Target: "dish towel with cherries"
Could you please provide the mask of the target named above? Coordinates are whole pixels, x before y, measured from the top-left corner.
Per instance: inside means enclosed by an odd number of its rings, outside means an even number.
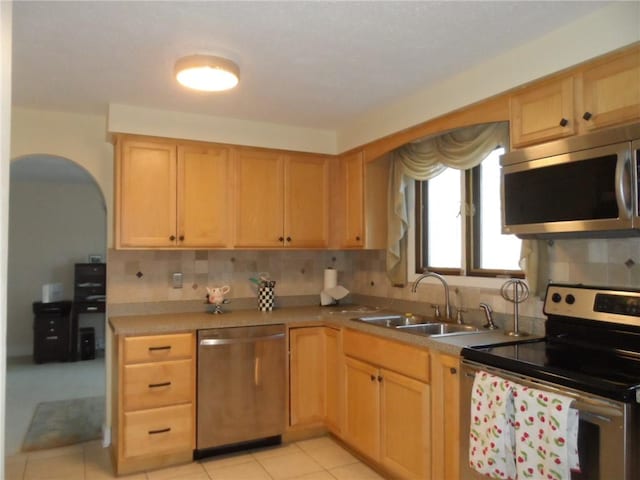
[[[577,410],[570,408],[572,398],[515,384],[513,390],[515,413],[514,427],[517,479],[571,480],[571,470],[579,471],[579,463],[577,446],[579,417]]]
[[[488,477],[496,479],[516,480],[516,470],[514,454],[513,422],[514,416],[513,391],[514,383],[484,371],[477,371],[475,376],[471,398],[469,453],[469,464],[471,468]]]

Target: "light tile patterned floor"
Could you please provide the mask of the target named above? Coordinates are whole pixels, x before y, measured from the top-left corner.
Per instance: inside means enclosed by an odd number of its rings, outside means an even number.
[[[213,457],[189,464],[122,477],[117,477],[113,474],[108,449],[103,449],[98,441],[52,450],[13,455],[6,458],[5,480],[103,480],[119,478],[129,480],[311,480],[371,480],[383,478],[344,449],[331,438],[326,436],[291,444],[219,457]]]

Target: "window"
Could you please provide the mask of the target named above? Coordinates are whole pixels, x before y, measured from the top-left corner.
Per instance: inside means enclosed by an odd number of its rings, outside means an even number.
[[[416,272],[426,270],[452,275],[491,276],[523,276],[518,265],[521,241],[513,235],[502,235],[501,230],[501,209],[499,157],[504,152],[504,148],[497,148],[484,159],[481,164],[470,170],[462,171],[449,168],[439,175],[427,181],[416,183]]]

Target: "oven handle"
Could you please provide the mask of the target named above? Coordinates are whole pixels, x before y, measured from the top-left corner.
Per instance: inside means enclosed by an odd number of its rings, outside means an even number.
[[[623,409],[616,404],[605,400],[578,394],[536,380],[532,378],[523,376],[510,372],[504,370],[478,364],[473,365],[469,362],[464,361],[463,365],[472,370],[465,372],[466,377],[475,378],[475,372],[481,369],[515,382],[522,385],[546,390],[572,398],[573,400],[571,407],[579,411],[580,415],[607,422],[613,421],[611,417],[623,417],[624,413]]]

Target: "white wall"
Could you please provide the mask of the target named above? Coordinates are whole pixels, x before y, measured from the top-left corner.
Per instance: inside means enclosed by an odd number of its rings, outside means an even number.
[[[106,214],[102,195],[94,183],[33,182],[11,181],[9,224],[9,252],[8,273],[11,280],[8,286],[7,321],[7,356],[31,355],[33,342],[32,324],[33,320],[32,303],[41,299],[41,288],[43,283],[63,283],[65,299],[73,300],[74,263],[87,263],[89,254],[99,254],[106,259]],[[104,338],[104,319],[102,315],[81,315],[81,326],[94,326],[98,341]]]
[[[434,118],[479,101],[633,43],[640,41],[640,2],[613,2],[615,3],[533,41],[513,49],[493,59],[487,59],[479,65],[434,86],[422,90],[387,105],[380,106],[338,128],[337,149],[341,152]]]
[[[5,410],[6,361],[6,323],[8,236],[9,172],[11,119],[11,64],[12,42],[12,2],[3,0],[0,4],[0,420],[4,426]],[[4,427],[0,431],[0,475],[4,475],[4,458],[5,442]]]
[[[102,191],[107,207],[107,244],[112,246],[113,224],[112,209],[113,203],[113,147],[107,139],[105,116],[99,116],[18,108],[14,108],[12,112],[11,155],[12,162],[23,156],[34,154],[47,154],[69,159],[85,168],[94,179]]]

